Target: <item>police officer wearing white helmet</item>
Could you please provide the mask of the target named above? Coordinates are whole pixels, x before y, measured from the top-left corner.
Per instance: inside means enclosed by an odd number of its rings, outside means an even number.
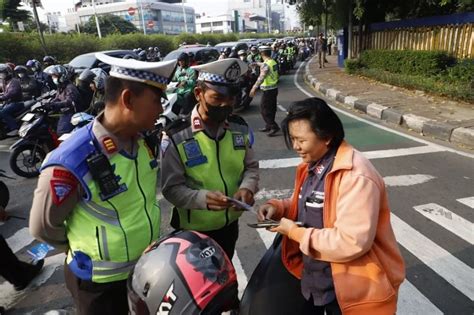
[[[190,116],[169,125],[161,144],[161,184],[164,197],[174,205],[171,224],[174,228],[199,231],[215,239],[230,258],[232,258],[238,236],[238,219],[243,212],[233,206],[227,197],[232,197],[248,204],[253,204],[258,182],[258,162],[253,153],[253,134],[244,119],[232,113],[237,94],[241,92],[238,79],[247,72],[248,66],[242,60],[234,58],[225,59],[194,67],[199,73],[197,85],[194,90],[195,97],[198,102]]]
[[[145,248],[160,235],[160,212],[156,198],[158,162],[154,153],[142,135],[142,131],[153,129],[156,120],[162,111],[161,100],[176,66],[176,60],[154,63],[120,59],[97,53],[96,58],[112,66],[105,88],[105,110],[90,124],[79,129],[48,156],[43,164],[32,206],[30,218],[30,232],[35,238],[48,243],[66,252],[67,256],[64,269],[66,286],[71,293],[75,304],[77,314],[128,314],[126,279]]]

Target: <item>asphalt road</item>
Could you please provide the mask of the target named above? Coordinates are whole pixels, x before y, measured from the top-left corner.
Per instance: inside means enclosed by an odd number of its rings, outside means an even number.
[[[347,140],[357,149],[366,155],[385,179],[392,211],[392,224],[403,255],[406,261],[407,279],[402,286],[399,297],[398,314],[473,314],[474,282],[473,228],[474,216],[474,152],[463,152],[443,144],[430,142],[389,125],[383,125],[353,112],[337,111],[344,124]],[[59,310],[64,313],[73,310],[72,302],[63,282],[62,254],[49,257],[42,275],[22,293],[15,293],[9,284],[0,280],[0,305],[10,305],[11,311],[7,314],[42,314],[51,310]],[[261,166],[260,192],[257,196],[258,205],[270,198],[290,196],[293,184],[295,166],[298,162],[296,155],[285,147],[282,135],[270,139],[264,134],[255,132],[255,150]],[[234,260],[242,291],[274,236],[271,232],[252,229],[245,224],[256,221],[252,214],[246,212],[240,220],[240,235]],[[294,101],[301,100],[314,94],[302,80],[301,72],[295,71],[281,78],[278,100],[280,109],[277,114],[278,122],[284,117],[286,108]],[[8,209],[11,214],[27,218],[36,180],[18,178],[7,182],[11,191],[11,203]],[[27,231],[28,220],[13,219],[0,226],[0,230],[21,258],[27,259],[26,250],[35,245]],[[255,131],[263,125],[258,106],[259,99],[258,95],[249,110],[241,114]],[[162,234],[171,231],[168,226],[170,206],[164,199],[160,201],[163,213]],[[0,168],[8,170],[8,152],[4,152],[8,143],[0,141]]]

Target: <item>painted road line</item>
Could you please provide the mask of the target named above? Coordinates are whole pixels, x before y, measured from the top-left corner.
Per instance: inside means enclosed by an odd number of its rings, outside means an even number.
[[[235,251],[234,254],[232,261],[233,264],[237,275],[238,285],[238,293],[240,299],[242,296],[248,281],[247,277],[243,268],[240,260],[237,254],[237,251]]]
[[[465,198],[457,199],[457,201],[469,207],[474,209],[474,195],[473,197],[469,197]]]
[[[7,309],[20,299],[27,296],[31,288],[39,287],[47,281],[59,267],[63,265],[66,256],[62,253],[46,258],[45,263],[43,268],[39,275],[35,278],[32,281],[25,290],[20,291],[16,291],[10,283],[6,281],[0,284],[0,305],[6,307]]]
[[[265,229],[261,228],[257,229],[256,229],[261,239],[265,245],[265,246],[267,249],[271,247],[273,243],[276,234],[275,232],[271,232]]]
[[[427,298],[411,283],[406,280],[401,284],[399,291],[397,307],[397,314],[424,315],[428,314],[433,315],[443,314],[444,313],[440,310]]]
[[[285,113],[287,113],[287,111],[282,105],[278,104],[277,106],[279,110]]]
[[[472,300],[474,299],[474,282],[472,281],[474,270],[456,258],[443,248],[439,246],[396,216],[392,212],[391,217],[392,225],[398,242],[425,264],[437,273],[441,277],[450,283],[454,287]]]
[[[28,245],[34,241],[34,239],[29,232],[29,229],[26,227],[17,231],[14,235],[10,237],[6,240],[9,246],[14,253],[18,252],[19,250]]]
[[[422,154],[432,153],[445,151],[437,147],[431,146],[419,146],[421,147],[416,147],[396,149],[383,150],[369,151],[361,152],[365,157],[371,160],[374,159],[389,158]],[[267,160],[259,160],[259,167],[264,169],[269,168],[283,168],[294,167],[301,163],[301,157],[296,157],[294,158],[275,159]]]
[[[389,176],[387,176],[383,178],[386,185],[389,186],[395,187],[402,186],[409,186],[424,183],[436,178],[436,177],[430,175],[420,174],[415,174],[411,175]]]
[[[474,234],[473,223],[461,217],[449,210],[435,203],[430,203],[428,204],[419,205],[413,207],[416,211],[432,221],[438,224],[449,231],[468,242],[472,245],[474,244]]]
[[[417,142],[436,147],[441,149],[441,151],[447,151],[471,158],[474,158],[474,154],[469,153],[450,148],[445,146],[433,143],[426,140],[415,137],[408,134],[397,131],[384,126],[378,123],[373,122],[357,116],[349,112],[328,104],[335,112],[341,113],[347,116],[375,127],[392,133]],[[309,68],[309,62],[305,63],[301,63],[294,75],[294,83],[297,88],[303,93],[309,97],[313,97],[316,95],[309,92],[298,83],[297,80],[300,70],[304,64],[307,72]]]

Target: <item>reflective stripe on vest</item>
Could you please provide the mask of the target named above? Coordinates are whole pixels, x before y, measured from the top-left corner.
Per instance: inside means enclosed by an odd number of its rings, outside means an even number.
[[[268,67],[269,69],[267,74],[262,84],[261,85],[261,89],[264,90],[274,88],[277,86],[278,80],[279,79],[278,72],[278,64],[272,59],[268,59],[264,62]]]
[[[188,185],[197,190],[202,189],[213,191],[220,191],[228,196],[233,196],[238,190],[243,177],[245,153],[249,144],[248,131],[247,126],[232,124],[231,130],[226,130],[224,136],[218,141],[210,138],[202,131],[196,132],[192,138],[186,137],[189,133],[189,128],[173,136],[177,144],[177,148],[181,159],[185,167],[186,176]],[[243,212],[232,208],[219,211],[211,211],[207,209],[189,209],[177,208],[180,228],[201,231],[207,231],[219,229],[238,219]],[[189,153],[186,148],[191,142],[197,143],[203,157],[196,164],[190,161]],[[195,147],[196,143],[191,145]]]
[[[103,283],[126,279],[131,269],[146,247],[159,236],[160,209],[157,204],[156,195],[157,169],[153,167],[154,157],[145,145],[143,140],[139,140],[138,154],[135,158],[125,156],[121,153],[117,153],[110,158],[110,162],[114,169],[115,174],[120,178],[119,184],[125,183],[128,189],[104,202],[100,199],[98,185],[89,178],[86,182],[91,194],[91,201],[83,200],[77,204],[65,223],[70,249],[67,260],[69,264],[73,259],[73,252],[82,252],[90,258],[92,265],[90,274],[92,282]]]

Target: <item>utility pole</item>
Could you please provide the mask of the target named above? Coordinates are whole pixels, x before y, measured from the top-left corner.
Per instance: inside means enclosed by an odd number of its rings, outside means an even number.
[[[270,34],[272,30],[271,21],[271,0],[266,0],[266,6],[267,24],[268,28],[267,29],[269,34]]]
[[[95,3],[95,0],[92,0],[94,14],[96,25],[97,30],[99,38],[101,39],[102,38],[99,22],[97,15]]]
[[[144,16],[143,5],[142,1],[144,0],[139,0],[140,2],[140,9],[142,21],[142,26],[144,35],[146,35],[146,29]]]
[[[40,40],[44,54],[47,55],[46,45],[45,42],[39,19],[36,6],[37,2],[38,1],[41,5],[41,2],[37,0],[32,0],[31,3],[32,3],[33,11],[37,28],[38,31],[40,36]]]
[[[181,1],[183,14],[184,19],[185,33],[188,33],[187,21],[186,17],[186,13],[184,5],[184,0]],[[211,24],[212,26],[212,21]]]
[[[349,10],[348,33],[348,59],[351,59],[352,57],[352,42],[353,30],[352,19],[353,11],[352,4],[352,0],[350,0],[349,3]]]

